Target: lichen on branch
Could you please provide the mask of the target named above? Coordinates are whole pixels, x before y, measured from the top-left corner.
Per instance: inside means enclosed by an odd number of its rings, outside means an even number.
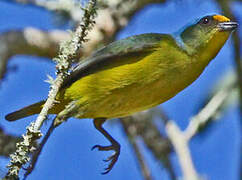
[[[55,102],[55,98],[62,84],[65,77],[67,76],[73,60],[77,55],[79,48],[87,41],[86,37],[88,33],[94,25],[94,19],[96,15],[96,0],[90,0],[84,9],[83,7],[84,13],[83,18],[72,35],[71,39],[61,44],[58,56],[53,60],[57,63],[56,67],[57,71],[56,70],[57,77],[51,85],[48,97],[40,113],[35,122],[30,124],[27,128],[27,131],[25,135],[23,135],[23,140],[17,144],[16,152],[11,155],[10,165],[8,165],[9,171],[4,179],[19,179],[19,172],[23,165],[30,161],[29,154],[32,153],[35,147],[33,146],[35,141],[39,139],[42,135],[40,129],[48,114],[48,111],[51,109]]]

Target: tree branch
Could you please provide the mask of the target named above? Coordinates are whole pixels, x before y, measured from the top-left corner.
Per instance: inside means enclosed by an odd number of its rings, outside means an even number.
[[[57,54],[58,50],[58,43],[61,41],[69,39],[70,37],[67,32],[59,31],[55,31],[47,32],[43,31],[33,28],[25,28],[24,30],[20,31],[12,31],[6,32],[0,35],[0,79],[3,79],[6,72],[6,68],[9,58],[10,58],[15,55],[21,54],[25,54],[52,58]]]
[[[242,65],[241,48],[241,40],[239,35],[239,31],[237,29],[232,35],[233,42],[234,48],[234,55],[235,55],[234,59],[236,67],[237,76],[239,89],[239,93],[240,119],[240,128],[242,131]],[[221,9],[226,16],[233,18],[231,19],[236,20],[236,18],[231,8],[229,1],[225,0],[216,0]],[[242,177],[242,170],[241,172],[242,166],[242,142],[240,142],[240,165],[239,169],[240,177]]]
[[[43,139],[39,145],[37,149],[32,155],[31,161],[27,169],[26,170],[25,175],[24,173],[24,178],[27,178],[28,175],[31,174],[34,169],[39,157],[41,152],[42,152],[43,148],[50,136],[54,130],[55,128],[54,124],[55,118],[52,122],[52,123],[48,130]]]
[[[222,89],[216,94],[212,97],[208,103],[197,115],[192,118],[191,118],[190,122],[188,126],[184,132],[184,135],[188,142],[198,131],[200,126],[201,127],[204,124],[212,117],[217,114],[217,113],[230,94],[230,91],[231,93],[233,87],[229,87],[226,89]]]
[[[153,123],[153,113],[150,109],[149,111],[145,111],[143,112],[137,113],[131,117],[121,118],[121,122],[126,133],[129,138],[131,143],[132,143],[132,139],[136,139],[139,137],[141,137],[145,144],[151,151],[154,156],[159,160],[161,161],[161,162],[167,170],[167,171],[170,175],[171,179],[175,179],[177,177],[176,176],[173,170],[169,157],[170,152],[172,151],[170,142],[166,137],[162,136],[159,130]]]
[[[194,167],[191,156],[189,150],[189,142],[194,135],[198,132],[198,129],[217,113],[229,96],[234,86],[233,84],[225,89],[221,89],[218,93],[213,96],[205,107],[195,116],[191,119],[189,124],[187,128],[182,132],[173,121],[172,122],[162,110],[160,113],[160,115],[166,125],[166,131],[170,140],[171,140],[172,144],[174,147],[178,157],[183,174],[185,180],[194,180],[199,179],[199,177]]]
[[[66,76],[71,65],[73,59],[75,58],[78,51],[81,46],[86,40],[87,31],[91,28],[94,22],[93,20],[95,16],[96,12],[96,0],[90,0],[87,6],[84,11],[84,14],[82,20],[72,37],[72,39],[61,44],[59,55],[54,59],[57,63],[57,78],[51,86],[51,90],[49,92],[48,98],[35,122],[30,125],[27,129],[28,131],[24,137],[24,141],[17,144],[17,149],[15,153],[11,157],[11,162],[8,166],[9,170],[6,179],[14,179],[18,178],[19,171],[21,167],[29,161],[28,153],[33,152],[33,142],[41,137],[40,129],[43,123],[47,116],[49,110],[51,109],[55,102],[55,98],[63,81]]]
[[[123,127],[124,130],[126,135],[127,135],[129,141],[132,146],[137,158],[139,163],[138,164],[140,168],[142,173],[145,180],[151,180],[153,179],[150,171],[147,165],[143,156],[142,152],[141,152],[137,142],[136,135],[137,137],[136,131],[134,131],[135,126],[134,128],[129,127],[128,129],[127,126],[123,125],[126,123],[122,123]],[[122,119],[121,120],[122,122]]]
[[[7,71],[7,67],[8,61],[12,56],[19,54],[24,54],[52,58],[58,53],[58,45],[60,41],[71,39],[68,33],[58,30],[50,31],[48,32],[29,27],[19,31],[12,31],[6,32],[0,35],[0,80],[2,80],[5,75]],[[116,35],[119,30],[126,26],[130,19],[134,14],[145,6],[151,3],[165,2],[165,0],[148,0],[132,1],[131,5],[130,2],[124,2],[121,0],[113,0],[112,5],[107,7],[108,8],[98,10],[96,19],[96,23],[92,30],[88,33],[87,39],[91,39],[86,43],[84,44],[82,49],[78,53],[78,57],[87,56],[95,49],[101,45],[106,44],[110,42],[114,39]],[[45,3],[49,2],[47,1],[29,0],[18,0],[14,1],[7,1],[11,2],[30,3],[39,6],[38,2],[39,3],[44,3],[42,6],[45,7]],[[61,3],[58,1],[54,1],[51,3]],[[78,15],[76,20],[81,19]],[[130,3],[127,7],[126,3]],[[58,8],[59,6],[52,6]],[[76,5],[74,9],[78,8]],[[79,8],[77,12],[80,12]],[[83,15],[82,13],[79,14]]]
[[[21,139],[20,137],[14,136],[8,134],[7,135],[5,131],[4,133],[4,131],[0,126],[0,154],[1,156],[5,156],[7,157],[16,150],[16,143],[20,141]]]
[[[240,104],[241,118],[242,116],[242,63],[241,50],[240,52],[241,46],[241,40],[239,35],[239,31],[238,30],[234,32],[233,31],[232,37],[234,48],[234,52],[235,56],[234,60],[235,62],[237,75],[239,88],[240,94]],[[232,11],[231,7],[230,6],[230,2],[226,0],[216,0],[221,9],[225,15],[236,21],[236,18]]]
[[[173,145],[182,169],[183,175],[183,179],[188,180],[199,180],[199,177],[194,167],[190,153],[188,145],[188,142],[184,135],[173,121],[169,121],[166,125],[166,130],[167,134]]]
[[[167,1],[168,0],[113,0],[108,2],[108,4],[105,3],[105,1],[99,1],[97,2],[100,7],[102,6],[107,7],[108,7],[109,11],[109,13],[112,13],[118,21],[116,22],[118,23],[120,27],[121,26],[125,25],[128,21],[126,20],[128,19],[134,15],[134,14],[145,6],[149,4],[156,3],[163,3]],[[72,0],[58,0],[54,1],[42,0],[3,0],[9,3],[18,3],[31,5],[37,7],[46,9],[53,12],[58,11],[56,12],[61,11],[68,15],[72,21],[80,22],[79,21],[83,15],[80,11],[79,9],[79,5],[76,1]],[[128,4],[129,6],[126,5]]]
[[[90,33],[88,37],[91,40],[85,44],[79,54],[81,56],[85,56],[89,54],[94,49],[99,45],[103,43],[104,44],[113,40],[117,32],[128,23],[129,18],[135,13],[146,5],[152,3],[164,2],[165,1],[150,0],[132,1],[136,2],[131,5],[127,6],[123,5],[126,3],[119,0],[119,3],[110,7],[98,11],[98,16],[96,19],[96,25]],[[63,38],[66,39],[71,38],[67,33],[59,31],[49,32],[45,32],[32,28],[31,29],[27,29],[28,33],[25,32],[25,30],[16,32],[9,32],[10,34],[12,33],[17,36],[10,35],[6,33],[2,34],[2,36],[16,37],[11,42],[7,41],[1,41],[3,42],[8,42],[2,44],[7,44],[6,47],[16,47],[8,51],[4,51],[7,56],[5,61],[7,64],[7,59],[11,57],[16,54],[28,54],[41,56],[52,57],[57,53],[57,47],[60,37],[56,38],[59,33],[63,34]],[[41,45],[45,41],[45,46]],[[34,40],[36,39],[41,39],[38,41]],[[16,42],[20,42],[15,46]],[[30,39],[32,39],[32,41],[27,40]],[[14,49],[18,47],[20,49]],[[36,44],[31,44],[34,42]],[[159,141],[157,137],[157,142]],[[53,51],[50,53],[49,51]]]

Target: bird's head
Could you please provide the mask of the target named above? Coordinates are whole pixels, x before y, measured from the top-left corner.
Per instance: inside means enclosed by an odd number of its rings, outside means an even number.
[[[206,16],[198,20],[193,24],[189,26],[184,28],[184,30],[180,33],[180,37],[183,42],[184,47],[192,54],[194,54],[200,56],[206,60],[210,59],[210,60],[214,58],[219,51],[221,49],[231,33],[234,30],[238,27],[238,23],[234,22],[233,22],[228,18],[224,16],[220,15],[209,15],[211,16]]]

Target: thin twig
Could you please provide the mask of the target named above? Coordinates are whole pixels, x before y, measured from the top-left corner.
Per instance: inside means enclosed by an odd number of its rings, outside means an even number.
[[[233,45],[234,47],[234,60],[236,67],[235,67],[237,75],[238,84],[239,90],[239,98],[240,116],[240,132],[242,129],[242,63],[241,46],[242,42],[241,38],[239,34],[239,29],[232,34]],[[232,7],[231,9],[232,2],[227,0],[216,0],[222,11],[225,15],[231,18],[236,21],[236,17],[233,12]],[[239,178],[242,178],[242,140],[240,143],[240,152],[239,171],[237,171],[241,174],[237,175],[241,177]],[[240,139],[242,139],[241,137]],[[241,24],[240,25],[241,27]]]
[[[77,28],[71,40],[72,41],[67,41],[62,44],[61,45],[60,49],[60,53],[57,58],[53,58],[57,63],[57,77],[55,81],[51,87],[51,89],[49,93],[48,98],[43,107],[36,121],[34,126],[35,130],[39,130],[42,125],[42,124],[46,118],[48,112],[53,106],[55,102],[55,98],[62,84],[64,79],[68,73],[68,71],[71,65],[73,59],[77,57],[78,51],[82,44],[82,43],[87,41],[86,37],[87,35],[87,31],[91,28],[94,23],[93,18],[94,18],[96,14],[96,10],[95,8],[96,4],[96,0],[90,0],[88,7],[84,9],[84,15],[82,21]]]
[[[1,33],[0,38],[0,83],[3,78],[8,71],[7,67],[8,61],[13,56],[20,54],[32,55],[44,57],[53,58],[58,52],[58,46],[59,42],[65,40],[70,39],[70,35],[66,32],[59,30],[50,31],[46,32],[32,27],[28,27],[20,30],[14,30],[3,33]],[[145,6],[152,3],[164,2],[165,1],[153,0],[138,0],[132,1],[132,5],[128,2],[123,3],[122,0],[113,0],[110,4],[117,4],[115,5],[106,7],[105,9],[99,9],[98,14],[95,25],[87,37],[87,38],[91,40],[84,44],[84,47],[80,49],[79,54],[81,57],[90,55],[93,50],[101,45],[106,44],[114,40],[117,33],[125,26],[126,26],[132,16]],[[55,3],[60,4],[60,1],[53,1],[49,2],[40,0],[6,0],[6,2],[30,4],[39,7],[39,6],[44,7],[50,4],[54,9],[50,8],[46,8],[51,11],[61,10],[61,5],[55,5]],[[74,11],[72,8],[63,7],[73,12],[74,16],[71,16],[71,18],[75,18],[74,21],[79,21],[83,15],[83,13],[78,6],[75,6]],[[74,60],[79,61],[79,57]],[[80,15],[76,15],[77,11]],[[78,8],[78,11],[75,10]]]
[[[50,136],[53,132],[55,128],[54,123],[55,119],[54,119],[51,124],[48,130],[43,139],[39,145],[37,149],[33,154],[31,160],[31,161],[24,175],[24,179],[26,179],[29,174],[31,174],[34,169],[40,155],[40,152],[41,154],[43,148]]]
[[[149,169],[147,164],[142,153],[141,152],[137,142],[137,138],[136,140],[134,140],[132,145],[138,159],[141,170],[142,173],[145,180],[151,180],[153,179],[151,173],[150,169]]]
[[[176,124],[176,123],[169,119],[169,118],[166,113],[162,110],[158,112],[160,113],[159,114],[162,119],[164,123],[167,135],[173,146],[179,160],[183,175],[183,179],[188,180],[198,180],[199,178],[199,176],[194,167],[190,152],[188,143],[190,142],[185,138],[184,134],[179,128]]]
[[[120,119],[124,130],[129,138],[130,143],[133,144],[132,139],[134,140],[139,137],[141,137],[144,143],[151,151],[156,158],[159,159],[166,169],[172,179],[175,179],[175,173],[172,167],[169,157],[170,152],[172,151],[171,149],[171,145],[168,139],[161,134],[158,128],[154,124],[152,120],[153,118],[152,113],[153,115],[152,110],[148,110],[150,111],[146,111],[138,113],[130,117],[122,118]]]
[[[151,180],[153,179],[151,175],[151,173],[147,165],[139,147],[137,141],[137,135],[138,137],[137,131],[136,131],[134,126],[132,125],[127,126],[124,119],[120,119],[122,123],[122,125],[126,135],[127,135],[129,141],[132,146],[137,158],[138,162],[139,162],[138,164],[140,168],[142,173],[145,180]]]
[[[228,89],[223,89],[221,90],[211,98],[207,105],[195,116],[191,119],[189,124],[184,133],[185,138],[189,141],[197,132],[200,126],[206,123],[209,119],[215,115],[225,101],[229,95],[231,91],[231,88],[226,88]]]
[[[198,180],[199,178],[198,174],[197,173],[193,164],[189,149],[188,142],[183,133],[173,121],[169,121],[166,125],[166,130],[167,134],[173,145],[176,153],[179,160],[180,164],[183,174],[183,178],[186,180]]]
[[[213,96],[206,106],[195,116],[192,119],[189,124],[187,128],[182,132],[173,121],[169,120],[169,117],[164,113],[166,112],[162,111],[160,113],[164,121],[164,124],[166,124],[166,129],[168,136],[172,143],[174,147],[178,157],[182,170],[184,177],[184,179],[188,180],[192,180],[199,179],[199,177],[197,173],[193,164],[191,156],[189,151],[188,144],[191,139],[197,132],[200,126],[205,123],[212,117],[214,116],[223,104],[229,95],[233,86],[226,89],[224,89],[220,90],[217,94]]]
[[[83,14],[82,10],[81,12],[80,10],[78,2],[74,0],[65,0],[67,1],[59,0],[54,1],[42,0],[3,0],[1,1],[5,1],[9,3],[18,3],[31,6],[34,7],[52,11],[53,12],[62,12],[67,16],[69,16],[71,20],[78,22],[82,18]]]
[[[96,46],[98,44],[101,42],[107,43],[107,41],[114,39],[115,35],[120,29],[126,25],[128,21],[132,16],[134,14],[139,10],[143,8],[145,5],[156,2],[156,3],[163,2],[165,1],[153,0],[142,0],[140,1],[133,1],[136,3],[132,3],[132,6],[125,6],[125,10],[121,8],[116,8],[118,9],[111,7],[112,8],[105,10],[101,10],[103,11],[98,14],[102,14],[106,20],[103,20],[103,18],[100,18],[99,21],[97,28],[95,28],[95,33],[91,33],[91,36],[92,42],[94,38],[95,39],[93,43],[88,43],[88,48],[85,44],[85,50],[84,54],[89,54],[91,50],[93,50]],[[25,49],[21,48],[21,53],[19,54],[29,54],[28,47]],[[45,49],[52,51],[52,54],[49,56],[48,52],[43,56],[45,56],[52,57],[53,53],[53,49],[48,47]],[[42,52],[42,51],[38,49],[33,48],[30,54],[35,54],[35,49],[37,53]],[[10,53],[13,51],[6,51],[11,54],[8,54],[7,54],[9,58],[17,53],[18,55],[18,52]],[[27,42],[26,44],[31,46],[31,42],[37,42],[35,41],[19,41],[22,42]],[[39,42],[46,42],[51,39],[53,38],[47,38],[47,40],[42,40]],[[21,38],[21,33],[23,33],[25,38],[25,35],[29,35],[28,33],[26,34],[22,31],[23,32],[19,32]],[[109,24],[115,24],[111,26],[112,27],[106,25],[108,20]],[[43,46],[41,45],[37,48],[45,48],[47,46]],[[20,45],[17,47],[25,47],[25,45]],[[35,46],[39,46],[35,44],[33,44],[33,47]],[[5,70],[7,66],[3,66]],[[117,1],[121,2],[123,1],[119,0]],[[107,16],[111,18],[107,19]],[[26,1],[27,3],[31,1]],[[96,37],[100,37],[98,38],[96,40]],[[9,45],[7,45],[11,47],[13,46]],[[106,23],[101,23],[104,22]],[[46,34],[48,33],[47,31]],[[14,38],[9,38],[12,39]]]
[[[188,144],[192,137],[197,133],[200,126],[205,123],[212,117],[214,116],[223,104],[228,97],[233,87],[232,85],[226,89],[223,89],[219,91],[216,95],[214,95],[208,103],[197,115],[193,117],[185,131],[182,132],[173,121],[169,120],[168,116],[163,112],[165,111],[160,112],[161,116],[164,120],[164,124],[166,124],[166,129],[168,136],[172,143],[174,147],[178,157],[182,170],[184,178],[184,179],[188,180],[192,180],[199,179],[199,177],[197,173],[193,164],[191,156],[189,151]]]
[[[2,127],[0,127],[0,156],[10,157],[8,156],[16,150],[16,143],[20,141],[21,141],[21,137],[16,136],[12,135],[6,133]]]
[[[84,38],[87,36],[87,31],[91,28],[94,23],[93,20],[96,14],[96,0],[90,0],[87,6],[84,10],[84,15],[82,21],[77,28],[70,41],[65,42],[61,44],[60,51],[59,55],[54,59],[57,63],[57,77],[53,84],[51,85],[51,89],[47,100],[37,119],[34,124],[32,123],[27,129],[28,131],[24,137],[24,141],[17,144],[17,149],[15,153],[11,157],[11,162],[8,166],[9,170],[6,179],[18,179],[19,169],[31,159],[28,156],[29,153],[33,152],[33,143],[42,136],[40,129],[47,116],[48,112],[53,106],[55,102],[55,98],[60,88],[63,81],[66,76],[71,65],[72,60],[76,57],[77,53],[83,42],[88,40]]]
[[[53,120],[51,125],[48,130],[40,144],[35,152],[33,153],[31,161],[29,165],[25,174],[25,180],[29,174],[31,174],[34,169],[37,162],[39,158],[41,152],[43,148],[50,136],[56,128],[57,127],[63,122],[65,121],[74,114],[76,114],[77,113],[76,108],[76,101],[73,101],[67,105],[64,110],[59,113]]]
[[[241,39],[239,35],[239,30],[238,30],[234,32],[233,31],[232,37],[234,49],[234,60],[236,67],[235,67],[236,69],[238,81],[239,90],[240,94],[240,108],[241,118],[242,116],[242,73],[241,48]],[[217,0],[217,2],[224,14],[232,19],[232,20],[236,21],[236,17],[233,12],[231,8],[231,2],[226,0]]]

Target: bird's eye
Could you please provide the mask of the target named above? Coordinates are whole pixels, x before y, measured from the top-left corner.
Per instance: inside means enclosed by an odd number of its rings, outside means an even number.
[[[202,24],[208,24],[210,22],[209,18],[203,18],[202,20]]]

